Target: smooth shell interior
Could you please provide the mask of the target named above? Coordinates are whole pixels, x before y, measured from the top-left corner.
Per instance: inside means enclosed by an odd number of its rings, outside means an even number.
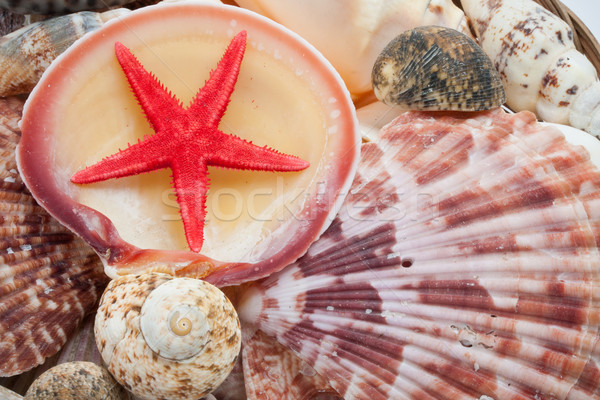
[[[49,172],[37,171],[36,181],[42,173],[66,196],[107,216],[123,240],[137,247],[164,250],[187,250],[187,245],[168,170],[86,185],[75,185],[69,181],[73,174],[153,132],[136,101],[114,56],[114,42],[119,41],[128,46],[141,63],[186,105],[208,78],[232,37],[241,30],[248,30],[248,40],[239,78],[226,113],[220,125],[221,130],[309,161],[311,167],[299,173],[278,173],[209,169],[210,186],[203,255],[223,261],[255,262],[270,251],[268,237],[292,225],[303,227],[313,222],[312,207],[317,210],[316,220],[322,219],[323,210],[313,204],[320,192],[320,203],[339,203],[338,190],[327,191],[331,184],[337,189],[348,180],[348,166],[357,150],[348,151],[356,141],[354,112],[349,97],[332,68],[297,36],[281,32],[277,25],[238,7],[193,3],[167,4],[136,11],[125,18],[111,21],[100,31],[90,35],[64,54],[47,72],[27,107],[36,110],[35,119],[25,111],[23,131],[45,130],[44,143]],[[79,213],[75,218],[84,218],[88,230],[102,232],[97,216]],[[51,212],[59,207],[41,199]]]

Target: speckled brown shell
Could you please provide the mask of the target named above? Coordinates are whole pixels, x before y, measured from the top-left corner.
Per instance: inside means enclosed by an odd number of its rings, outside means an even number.
[[[378,99],[389,105],[398,105],[408,109],[419,110],[450,110],[473,111],[485,110],[497,107],[504,103],[506,99],[500,76],[486,55],[471,38],[454,29],[434,26],[416,27],[399,35],[388,44],[376,60],[372,73],[373,88]]]
[[[108,280],[99,259],[90,247],[51,217],[35,201],[19,177],[15,160],[15,148],[20,136],[18,125],[23,102],[16,98],[0,99],[0,361],[0,376],[16,375],[43,363],[46,358],[58,352],[77,327],[85,315],[92,311]]]
[[[101,400],[125,400],[130,398],[127,392],[120,386],[106,369],[94,363],[80,361],[60,364],[48,370],[35,380],[28,390],[25,396],[25,400],[70,400],[74,399]]]
[[[209,393],[222,383],[234,366],[241,344],[240,324],[235,310],[223,292],[206,282],[190,278],[177,278],[161,273],[124,276],[112,281],[108,286],[101,300],[95,323],[96,342],[107,368],[124,387],[142,399],[166,398],[174,400],[197,399]],[[198,334],[198,324],[191,324],[188,333],[175,338],[175,331],[168,322],[181,305],[195,307],[204,315],[209,327],[204,343],[189,348],[189,356],[182,356],[180,352],[169,353],[175,346],[170,345],[177,340]],[[159,301],[160,309],[147,310],[151,318],[161,314],[169,317],[157,321],[153,328],[162,334],[155,336],[159,343],[154,343],[144,328],[147,302],[157,293],[168,286],[172,294],[172,302]],[[162,350],[158,353],[152,350],[158,346]]]

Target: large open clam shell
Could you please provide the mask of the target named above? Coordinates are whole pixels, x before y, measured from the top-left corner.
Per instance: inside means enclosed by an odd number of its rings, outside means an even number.
[[[94,248],[105,262],[110,276],[151,269],[187,276],[204,277],[218,285],[232,284],[265,276],[297,259],[331,222],[349,187],[357,164],[360,139],[353,105],[340,77],[326,60],[303,39],[266,18],[241,8],[194,1],[146,7],[114,20],[80,40],[53,63],[28,99],[22,123],[24,133],[18,149],[19,168],[34,196],[62,223],[77,233]],[[114,55],[114,42],[121,41],[185,104],[202,85],[233,35],[245,29],[248,35],[247,47],[236,88],[220,128],[262,146],[267,145],[310,162],[310,167],[302,172],[281,174],[266,172],[210,170],[210,188],[202,254],[188,251],[177,206],[170,185],[169,170],[90,185],[75,185],[69,181],[75,172],[153,132],[135,101]],[[190,42],[203,51],[190,51]]]
[[[539,398],[590,399],[600,394],[599,300],[600,296],[600,213],[600,171],[583,147],[568,144],[558,129],[539,126],[532,113],[507,114],[499,110],[473,115],[404,113],[363,147],[361,163],[351,191],[335,222],[298,262],[248,289],[238,310],[243,322],[250,322],[296,352],[347,399],[524,399]]]
[[[14,98],[0,99],[0,323],[0,376],[9,376],[18,374],[44,362],[46,358],[59,351],[84,317],[94,307],[108,280],[99,259],[88,245],[51,217],[37,204],[19,177],[14,155],[20,132],[17,125],[23,102]]]

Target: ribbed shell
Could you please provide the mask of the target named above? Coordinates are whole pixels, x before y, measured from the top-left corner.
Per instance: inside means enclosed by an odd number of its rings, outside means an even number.
[[[331,387],[326,380],[317,373],[314,369],[288,349],[260,331],[255,331],[244,343],[242,358],[246,392],[249,400],[271,399],[286,400],[306,399],[337,400],[342,398]]]
[[[396,105],[415,110],[444,110],[477,111],[492,109],[503,104],[506,98],[499,73],[483,50],[469,37],[454,29],[435,26],[426,26],[416,28],[402,33],[392,40],[383,50],[375,62],[372,73],[373,88],[377,98],[387,104]]]
[[[57,222],[36,204],[18,175],[14,154],[20,133],[17,124],[22,108],[22,101],[15,98],[0,99],[0,360],[0,376],[11,376],[33,368],[60,350],[86,314],[93,309],[108,280],[99,259],[90,247]]]
[[[125,9],[118,9],[102,13],[84,12],[56,17],[31,24],[0,38],[0,68],[3,72],[0,76],[0,96],[5,96],[28,93],[33,89],[46,69],[54,59],[85,34],[102,26],[106,21],[129,12]]]
[[[362,159],[354,184],[335,222],[299,261],[248,290],[239,309],[240,319],[254,324],[302,357],[346,399],[520,399],[545,398],[588,399],[600,396],[599,298],[600,174],[583,148],[567,145],[559,131],[538,126],[532,113],[507,114],[499,110],[472,116],[406,113],[384,128],[379,138],[362,146]]]

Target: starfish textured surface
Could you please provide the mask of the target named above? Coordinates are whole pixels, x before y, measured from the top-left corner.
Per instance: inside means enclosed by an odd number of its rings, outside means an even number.
[[[187,241],[191,251],[199,252],[202,247],[208,185],[208,166],[213,166],[249,170],[280,171],[299,171],[308,167],[309,163],[299,158],[281,153],[267,147],[257,146],[234,135],[226,134],[217,128],[225,112],[238,77],[246,45],[246,32],[242,31],[234,37],[209,79],[199,91],[188,108],[184,109],[180,101],[168,92],[156,78],[144,68],[131,52],[123,44],[116,42],[115,49],[117,58],[139,103],[152,127],[156,133],[101,161],[74,174],[70,181],[79,184],[92,183],[167,168],[172,170],[173,183],[180,209]]]

